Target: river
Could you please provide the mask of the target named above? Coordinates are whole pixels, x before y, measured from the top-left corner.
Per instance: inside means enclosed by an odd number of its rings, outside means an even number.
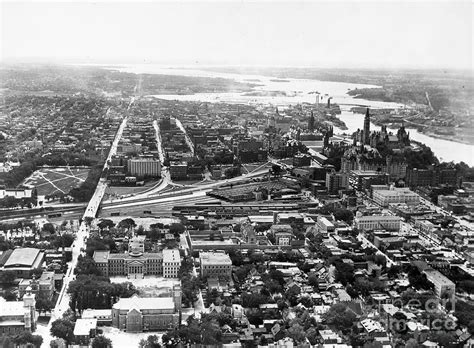
[[[217,102],[273,105],[283,108],[287,106],[305,102],[310,103],[316,103],[316,92],[319,93],[319,99],[321,103],[327,103],[328,97],[341,106],[341,113],[340,117],[347,125],[346,133],[353,132],[362,127],[364,115],[350,112],[350,108],[355,105],[361,105],[373,108],[399,108],[405,106],[400,104],[359,99],[353,98],[347,94],[348,90],[358,88],[374,88],[379,86],[372,85],[290,78],[280,79],[269,76],[216,72],[205,70],[167,67],[149,64],[144,65],[123,65],[115,67],[116,70],[133,73],[143,73],[201,77],[223,78],[232,79],[239,82],[258,84],[253,90],[262,96],[248,95],[241,93],[226,92],[220,93],[198,93],[191,95],[156,95],[154,97],[171,100]],[[436,138],[420,133],[415,129],[408,129],[411,139],[425,144],[430,147],[437,157],[442,161],[451,161],[458,162],[462,161],[474,167],[474,145],[470,145]],[[284,92],[274,96],[268,95],[268,92],[276,92]],[[370,129],[381,129],[372,124]]]

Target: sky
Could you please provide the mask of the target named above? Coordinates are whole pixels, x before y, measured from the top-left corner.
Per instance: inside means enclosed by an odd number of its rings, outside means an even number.
[[[14,2],[2,1],[0,5],[1,17],[0,60],[13,62],[31,60],[45,61],[112,64],[129,63],[150,63],[170,65],[299,66],[350,68],[437,68],[473,69],[473,35],[472,28],[473,4],[469,1],[354,1],[297,1],[278,2],[262,1],[241,1],[204,2],[200,1],[152,2],[133,2],[113,1],[85,2],[42,1]]]

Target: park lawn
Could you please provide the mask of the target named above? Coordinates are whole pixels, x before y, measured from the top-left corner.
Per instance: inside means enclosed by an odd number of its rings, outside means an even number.
[[[81,185],[85,180],[89,172],[89,168],[73,168],[69,169],[65,168],[55,168],[47,169],[43,168],[34,172],[31,176],[24,180],[24,184],[33,186],[37,189],[38,195],[46,195],[44,196],[60,193],[67,193],[72,189]]]

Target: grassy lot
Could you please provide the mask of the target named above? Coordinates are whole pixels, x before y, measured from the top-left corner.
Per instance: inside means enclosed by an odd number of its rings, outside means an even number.
[[[48,169],[44,168],[34,172],[31,176],[25,179],[24,183],[36,187],[39,195],[51,195],[55,193],[67,193],[72,189],[81,185],[85,180],[89,172],[89,168],[54,168]]]

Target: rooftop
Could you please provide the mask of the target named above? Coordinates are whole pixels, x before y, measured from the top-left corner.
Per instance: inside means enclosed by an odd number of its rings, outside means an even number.
[[[135,309],[141,310],[144,309],[175,309],[174,301],[172,297],[166,297],[144,298],[140,298],[135,295],[130,298],[122,298],[116,303],[113,306],[114,309],[128,310]]]
[[[222,253],[206,252],[201,252],[200,254],[200,258],[201,264],[212,263],[228,264],[232,264],[230,257],[226,254]]]
[[[164,249],[163,252],[163,262],[180,262],[180,255],[178,250],[176,249]]]
[[[12,316],[23,316],[25,313],[24,303],[21,301],[7,301],[2,297],[0,297],[0,319],[1,317]]]
[[[5,262],[4,267],[9,267],[22,266],[33,267],[41,252],[39,249],[33,248],[21,248],[13,250],[13,251],[7,261]]]
[[[74,329],[74,335],[77,336],[89,336],[91,330],[96,329],[97,325],[97,319],[94,319],[88,318],[86,319],[77,319]]]
[[[454,286],[455,284],[448,278],[438,271],[434,269],[429,268],[424,270],[424,272],[426,275],[429,281],[435,282],[441,285]]]
[[[108,259],[110,252],[108,251],[96,251],[98,250],[94,251],[93,258],[95,262],[106,262]]]

